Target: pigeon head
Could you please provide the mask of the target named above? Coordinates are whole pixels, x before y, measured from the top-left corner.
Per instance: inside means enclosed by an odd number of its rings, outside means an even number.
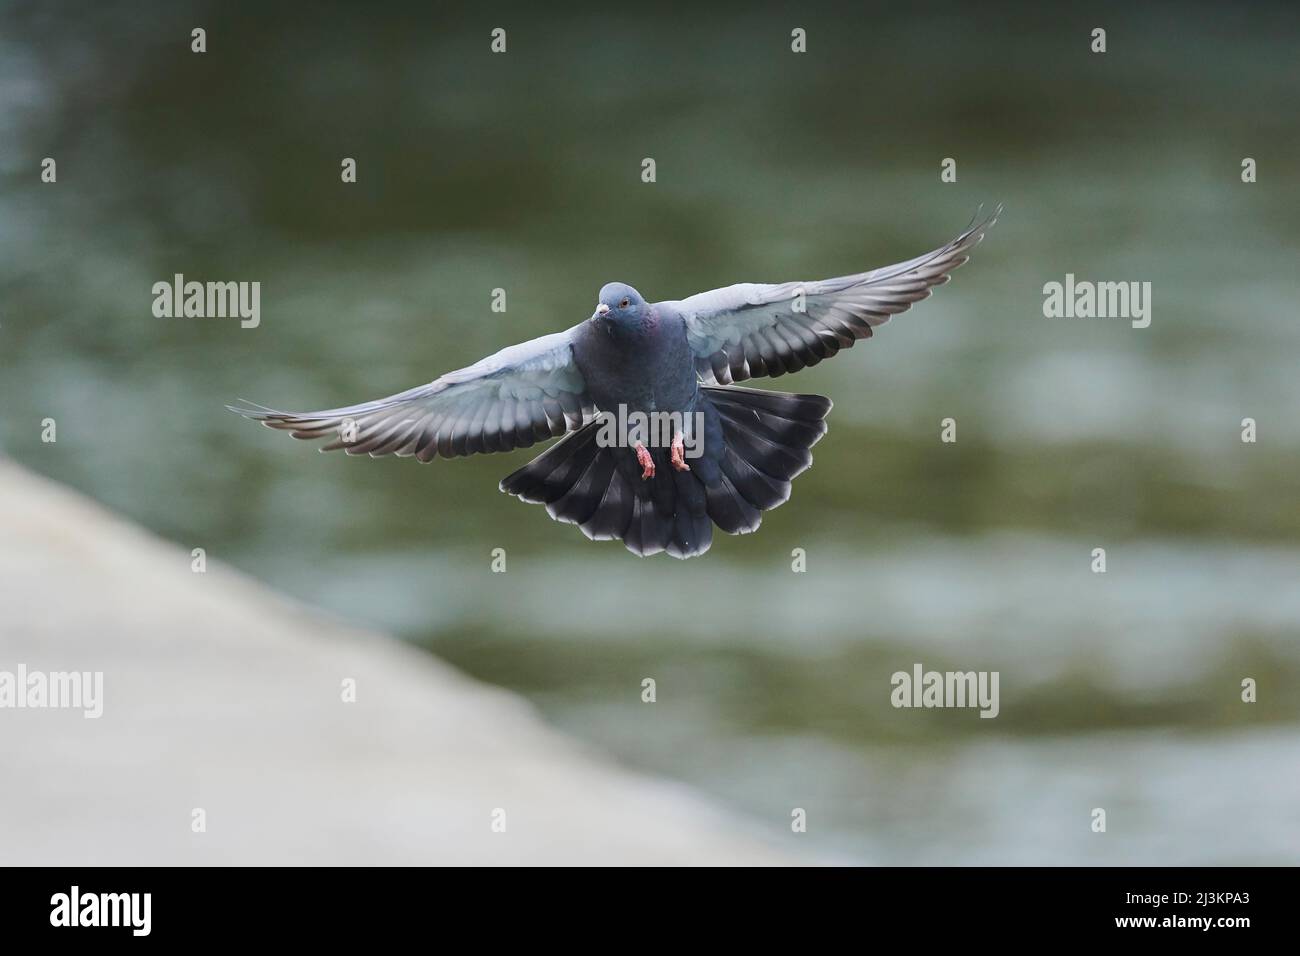
[[[646,302],[636,290],[627,284],[617,282],[605,284],[600,291],[598,304],[592,316],[592,320],[602,320],[608,324],[629,324],[640,321]]]

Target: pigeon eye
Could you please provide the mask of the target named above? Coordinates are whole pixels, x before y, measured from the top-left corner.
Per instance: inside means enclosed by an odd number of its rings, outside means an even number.
[[[630,303],[628,298],[624,298],[620,304],[620,308],[627,308]]]

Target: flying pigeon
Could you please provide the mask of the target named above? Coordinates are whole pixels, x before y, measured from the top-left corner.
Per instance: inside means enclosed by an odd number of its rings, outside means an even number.
[[[673,301],[649,303],[630,284],[606,283],[592,317],[569,329],[509,347],[479,362],[388,398],[320,412],[290,413],[248,404],[230,409],[300,439],[331,439],[320,450],[344,450],[350,455],[415,457],[420,462],[528,447],[553,437],[565,437],[499,483],[500,491],[546,507],[552,519],[578,525],[590,540],[617,539],[641,557],[663,551],[682,559],[705,553],[711,545],[713,525],[732,535],[756,531],[763,513],[789,500],[792,479],[812,465],[811,447],[827,432],[828,397],[738,387],[734,383],[800,371],[849,347],[948,280],[1001,213],[1001,206],[937,250],[890,267],[819,281],[732,285]]]

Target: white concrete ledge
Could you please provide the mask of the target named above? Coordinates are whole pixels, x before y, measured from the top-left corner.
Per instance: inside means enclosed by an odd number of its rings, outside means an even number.
[[[508,693],[473,682],[415,648],[347,626],[285,599],[209,557],[206,574],[193,573],[189,553],[133,527],[67,490],[0,459],[0,672],[104,672],[103,715],[89,720],[77,709],[0,708],[0,863],[41,865],[254,864],[765,864],[787,859],[688,788],[620,770],[544,726],[528,704]],[[343,679],[356,679],[357,702],[342,702]],[[206,832],[192,832],[194,809],[206,811]],[[495,809],[505,810],[506,832],[491,829]]]

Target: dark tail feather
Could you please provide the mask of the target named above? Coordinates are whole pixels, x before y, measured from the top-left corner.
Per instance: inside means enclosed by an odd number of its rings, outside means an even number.
[[[635,498],[616,469],[612,455],[597,443],[597,423],[591,423],[567,436],[529,463],[501,481],[500,490],[531,503],[544,504],[554,520],[579,525],[588,537],[599,540],[621,537],[631,517]]]
[[[704,553],[711,546],[712,526],[706,511],[704,488],[691,472],[677,472],[672,468],[667,450],[653,447],[650,452],[656,466],[656,478],[648,480],[641,479],[641,468],[633,451],[626,449],[613,449],[621,476],[637,498],[632,518],[623,537],[625,545],[631,552],[645,556],[665,551],[675,557],[686,558]]]
[[[678,472],[671,469],[667,474],[671,476],[676,494],[676,509],[673,536],[667,548],[668,553],[675,557],[684,559],[707,551],[712,541],[712,523],[707,513],[706,487],[690,472]]]
[[[770,510],[790,499],[792,479],[812,465],[811,447],[828,431],[824,420],[833,404],[823,396],[783,393],[736,387],[707,387],[702,389],[719,413],[725,446],[721,464],[721,481],[708,489],[708,514],[723,530],[733,534],[749,533],[759,527],[762,511]]]
[[[683,557],[703,552],[710,542],[711,526],[703,510],[703,489],[695,490],[696,504],[688,495],[679,515],[677,482],[671,479],[642,482],[634,452],[628,449],[601,447],[596,440],[599,423],[591,423],[566,437],[500,483],[500,490],[531,503],[544,504],[553,519],[578,525],[586,536],[594,540],[621,539],[632,552],[645,556],[666,550]],[[653,450],[661,475],[673,475],[665,452]]]
[[[601,447],[597,441],[598,421],[570,434],[500,483],[500,490],[528,502],[544,504],[554,520],[577,524],[590,539],[621,539],[629,550],[643,556],[663,551],[681,559],[704,553],[711,545],[713,523],[729,534],[749,533],[759,526],[762,514],[789,499],[792,479],[812,464],[810,449],[828,430],[824,420],[832,404],[821,396],[789,394],[734,387],[703,387],[704,397],[718,414],[723,447],[706,453],[687,473],[672,469],[667,449],[651,448],[657,477],[645,481],[632,449]]]
[[[598,449],[595,428],[587,426],[566,436],[563,440],[550,447],[527,465],[503,479],[499,485],[501,491],[520,497],[523,501],[549,505],[570,490],[581,478],[592,463]],[[597,502],[590,502],[593,511]]]

